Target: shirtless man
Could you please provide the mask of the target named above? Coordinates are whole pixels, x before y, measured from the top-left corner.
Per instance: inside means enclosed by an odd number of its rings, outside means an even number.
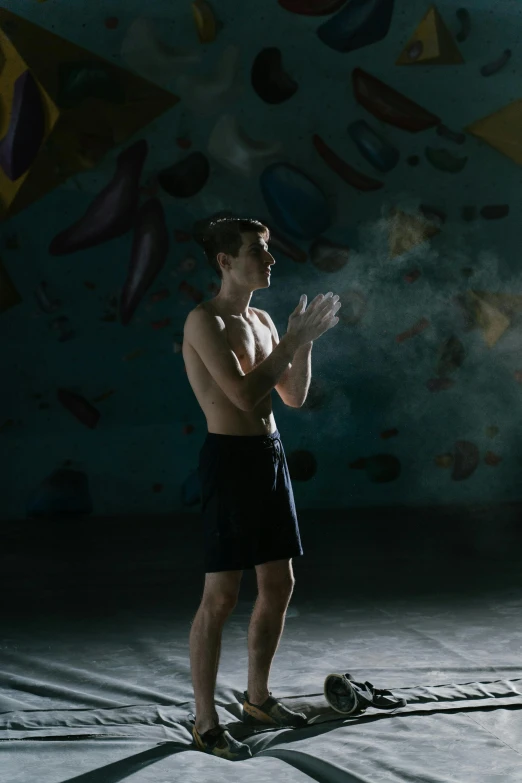
[[[248,687],[244,694],[243,720],[248,723],[288,726],[306,725],[305,715],[293,712],[275,700],[268,690],[269,670],[278,645],[294,584],[292,558],[302,553],[291,483],[283,447],[272,412],[271,391],[275,388],[286,406],[301,407],[307,395],[311,374],[311,351],[313,342],[338,322],[339,296],[319,294],[306,310],[306,295],[302,296],[288,323],[288,330],[281,340],[268,313],[249,305],[254,291],[270,286],[270,271],[276,261],[268,250],[269,230],[258,221],[220,218],[199,223],[198,237],[210,263],[223,281],[218,296],[193,308],[184,325],[183,357],[189,381],[206,418],[208,432],[199,457],[205,560],[205,580],[203,597],[190,629],[190,657],[196,709],[193,737],[197,749],[235,761],[252,756],[248,745],[237,741],[219,724],[214,698],[223,626],[237,602],[243,569],[256,568],[258,594],[248,630]]]

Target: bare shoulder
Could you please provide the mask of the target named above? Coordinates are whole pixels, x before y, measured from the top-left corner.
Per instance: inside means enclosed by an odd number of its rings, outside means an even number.
[[[268,313],[265,311],[261,309],[254,307],[251,306],[250,309],[251,310],[258,316],[261,321],[267,325],[270,325],[271,319]]]

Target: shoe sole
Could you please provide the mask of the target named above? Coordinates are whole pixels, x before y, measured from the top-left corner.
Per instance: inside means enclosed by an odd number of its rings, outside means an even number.
[[[324,694],[328,703],[333,710],[343,715],[350,715],[358,709],[358,702],[356,694],[348,680],[342,674],[331,674],[326,677],[324,684]],[[347,696],[351,694],[354,701],[354,705],[352,709],[348,711],[342,710],[337,707],[332,703],[331,698],[328,692],[329,686],[334,680],[341,680],[348,691]]]

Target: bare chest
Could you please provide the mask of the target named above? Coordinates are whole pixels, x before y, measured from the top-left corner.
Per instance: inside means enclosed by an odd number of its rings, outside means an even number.
[[[264,360],[272,351],[272,336],[269,327],[262,323],[256,315],[251,320],[239,319],[227,317],[223,318],[228,343],[236,355],[243,371],[247,373]]]

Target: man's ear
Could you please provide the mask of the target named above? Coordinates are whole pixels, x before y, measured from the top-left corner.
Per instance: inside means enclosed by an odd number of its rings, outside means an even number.
[[[217,261],[220,266],[220,267],[224,266],[228,268],[229,265],[227,253],[219,252],[216,257]]]

